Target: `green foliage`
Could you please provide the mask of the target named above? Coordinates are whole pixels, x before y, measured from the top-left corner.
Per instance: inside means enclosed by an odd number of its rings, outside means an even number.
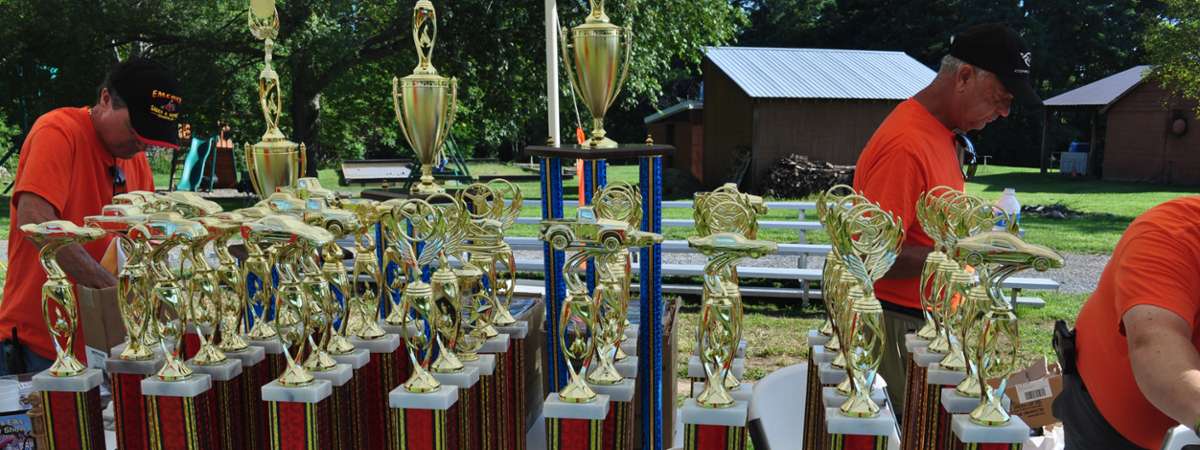
[[[0,108],[27,130],[37,116],[55,107],[91,103],[106,69],[121,55],[148,54],[175,68],[182,82],[185,116],[198,136],[215,134],[218,119],[230,123],[237,142],[256,142],[263,131],[255,84],[262,58],[262,46],[246,29],[246,1],[118,0],[9,0],[0,2],[0,73]],[[410,156],[397,129],[391,96],[391,77],[410,74],[416,59],[411,36],[411,2],[300,0],[279,1],[281,28],[275,51],[275,68],[281,74],[285,111],[281,126],[290,139],[308,144],[312,169],[341,158]],[[453,137],[465,154],[488,154],[545,140],[545,89],[544,12],[540,1],[517,4],[487,0],[438,1],[439,35],[433,61],[440,73],[460,79],[460,110]],[[728,43],[745,20],[742,10],[724,0],[632,0],[609,3],[611,16],[617,24],[633,23],[637,41],[628,83],[617,109],[634,109],[656,101],[673,79],[697,74],[702,46]],[[573,0],[558,2],[562,25],[572,26],[582,22],[587,2]],[[562,78],[562,100],[568,105],[566,78]]]
[[[1200,101],[1200,0],[1166,0],[1167,9],[1149,29],[1144,40],[1149,56],[1150,63],[1154,65],[1153,74],[1170,90],[1187,98]],[[1200,106],[1196,111],[1200,114]]]

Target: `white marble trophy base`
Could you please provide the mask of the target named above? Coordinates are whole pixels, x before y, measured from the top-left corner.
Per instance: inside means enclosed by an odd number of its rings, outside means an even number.
[[[497,364],[496,354],[478,354],[478,359],[474,361],[463,361],[464,366],[478,369],[480,377],[491,376],[494,374]]]
[[[836,360],[837,353],[826,349],[823,345],[816,345],[811,348],[813,359],[816,363],[831,363],[835,358]]]
[[[210,376],[212,381],[216,381],[220,382],[229,381],[237,377],[243,372],[242,361],[235,358],[230,358],[215,364],[207,365],[197,364],[193,362],[188,362],[188,366],[196,372]]]
[[[946,354],[937,353],[930,351],[927,346],[923,347],[918,347],[913,353],[914,362],[919,366],[928,368],[936,364],[945,358]]]
[[[525,339],[528,335],[529,329],[528,322],[524,321],[517,321],[512,324],[503,326],[499,325],[495,325],[495,327],[499,333],[508,334],[511,339]]]
[[[929,365],[926,375],[927,384],[945,386],[956,386],[966,378],[966,372],[962,371],[955,371],[942,369],[938,364]]]
[[[753,387],[754,383],[749,381],[742,381],[740,385],[736,388],[727,390],[736,401],[749,402],[753,395]],[[693,392],[699,395],[699,393],[703,392],[706,386],[706,382],[696,382],[693,387]]]
[[[332,384],[329,380],[316,379],[307,385],[294,387],[281,385],[277,380],[267,384],[262,387],[262,401],[275,402],[309,403],[309,404],[318,403],[332,395]]]
[[[369,363],[370,357],[370,352],[365,349],[357,348],[356,349],[348,353],[340,355],[331,355],[332,358],[340,364],[349,364],[352,370],[357,370]]]
[[[626,358],[615,362],[614,365],[620,375],[624,378],[637,378],[638,362],[638,357],[636,356],[627,354]]]
[[[918,337],[916,333],[909,333],[905,335],[905,345],[907,353],[915,353],[918,348],[928,347],[930,341]]]
[[[951,431],[961,443],[973,443],[990,444],[995,443],[1004,444],[1023,443],[1029,438],[1030,428],[1020,417],[1012,416],[1007,424],[998,426],[986,426],[977,424],[971,421],[967,414],[957,414],[951,418]]]
[[[185,379],[173,381],[164,381],[152,376],[144,379],[140,383],[143,396],[176,397],[190,398],[198,396],[211,389],[212,378],[209,375],[201,373],[195,373]]]
[[[814,329],[808,331],[807,336],[807,342],[809,346],[824,346],[830,339],[831,341],[831,336],[826,336],[821,334],[818,330]]]
[[[371,353],[392,353],[400,346],[401,340],[399,335],[390,333],[375,339],[371,339],[367,340],[354,337],[349,338],[351,344],[360,349],[364,349]]]
[[[610,400],[606,395],[600,394],[592,401],[587,403],[577,403],[565,402],[560,399],[557,393],[549,393],[543,405],[543,417],[561,419],[577,419],[599,421],[604,420],[607,416],[609,408]]]
[[[380,327],[387,333],[396,335],[403,338],[416,334],[418,332],[418,328],[413,322],[406,325],[392,325],[381,319],[379,322]]]
[[[834,386],[840,384],[845,380],[847,375],[845,369],[833,367],[831,363],[820,363],[818,367],[818,372],[820,383],[825,386]]]
[[[247,339],[247,341],[250,345],[262,348],[266,354],[270,355],[283,354],[283,346],[277,337],[276,338],[272,338],[260,340],[252,339]]]
[[[325,380],[330,382],[334,388],[343,386],[350,381],[353,375],[353,370],[349,364],[339,363],[334,368],[323,371],[310,371],[314,377],[320,380]]]
[[[865,436],[892,436],[896,429],[896,421],[889,407],[881,408],[879,415],[873,418],[864,418],[850,417],[843,415],[838,407],[826,408],[825,414],[826,420],[826,433],[831,434]]]
[[[827,408],[834,407],[840,408],[848,399],[848,397],[839,393],[836,387],[822,387],[823,406]],[[877,386],[872,389],[870,396],[872,400],[876,405],[883,406],[887,399],[886,389]]]
[[[441,384],[446,385],[455,386],[463,390],[469,389],[473,387],[478,383],[480,376],[480,370],[476,367],[467,365],[462,371],[451,373],[432,373],[433,377]]]
[[[498,333],[495,337],[489,338],[479,350],[478,353],[496,354],[508,352],[510,345],[510,340],[508,334]]]
[[[157,372],[163,363],[163,359],[160,355],[156,354],[149,359],[145,360],[126,360],[114,357],[107,358],[105,362],[105,371],[111,374],[131,374],[135,375],[148,376]]]
[[[403,386],[396,387],[389,394],[389,406],[394,409],[405,409],[438,410],[443,411],[448,410],[457,402],[459,388],[455,386],[442,385],[437,391],[425,393],[413,393],[405,390]]]
[[[968,414],[980,405],[981,401],[980,397],[968,397],[960,395],[954,388],[943,388],[941,391],[941,404],[944,410],[951,414]],[[1011,405],[1011,400],[1006,396],[1001,399],[1002,406],[1007,410]]]
[[[34,391],[65,392],[86,392],[101,385],[104,379],[103,372],[97,369],[88,368],[82,373],[78,375],[65,377],[57,377],[50,374],[48,370],[43,371],[36,374],[32,377]]]
[[[724,408],[706,408],[698,404],[694,398],[687,398],[680,412],[680,421],[686,425],[699,425],[733,427],[745,427],[748,415],[748,402],[737,400],[731,406]]]
[[[702,379],[706,378],[706,374],[698,356],[690,356],[688,360],[688,378],[698,379]],[[742,379],[745,369],[745,358],[736,358],[732,361],[731,370],[735,378]]]
[[[240,360],[242,365],[243,369],[254,366],[266,359],[266,353],[264,348],[258,346],[250,345],[244,349],[236,352],[226,352],[226,357]]]
[[[598,384],[588,383],[589,387],[598,394],[603,395],[608,397],[609,401],[614,402],[631,402],[636,391],[636,385],[634,379],[626,378],[616,384]]]
[[[620,345],[622,352],[629,356],[636,356],[638,352],[638,341],[636,336],[631,337],[627,337],[623,339]]]

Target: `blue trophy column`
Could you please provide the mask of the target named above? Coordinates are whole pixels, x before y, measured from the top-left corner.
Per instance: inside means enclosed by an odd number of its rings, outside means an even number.
[[[565,251],[552,249],[548,242],[543,242],[543,255],[545,280],[546,347],[547,355],[546,374],[550,391],[556,392],[568,383],[568,372],[557,333],[563,301],[566,295],[566,287],[562,275],[565,259]],[[563,190],[561,157],[541,157],[540,162],[540,178],[542,219],[561,219],[563,215]]]
[[[643,432],[642,449],[664,449],[663,420],[673,420],[673,414],[665,416],[663,401],[663,381],[664,359],[662,318],[663,314],[661,267],[661,243],[641,249],[640,262],[640,312],[638,350],[638,386],[641,396],[640,412],[642,417]],[[639,179],[643,200],[642,231],[662,233],[661,205],[662,201],[662,156],[640,157]],[[675,405],[669,405],[672,412]]]

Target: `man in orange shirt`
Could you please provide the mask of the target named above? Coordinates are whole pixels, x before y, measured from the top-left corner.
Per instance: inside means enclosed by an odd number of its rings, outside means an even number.
[[[1054,415],[1065,423],[1066,449],[1159,449],[1167,430],[1181,423],[1195,430],[1200,423],[1200,305],[1200,222],[1200,196],[1188,196],[1157,205],[1132,222],[1117,245],[1095,291],[1082,308],[1077,319],[1073,349],[1060,341],[1071,341],[1069,335],[1055,337],[1064,371],[1064,388],[1052,407]]]
[[[875,286],[875,294],[884,307],[886,341],[880,371],[888,386],[889,396],[896,412],[902,410],[905,400],[904,335],[923,325],[918,292],[919,277],[926,257],[932,249],[932,240],[924,233],[916,219],[915,206],[921,193],[942,185],[962,190],[965,180],[957,147],[967,142],[959,133],[981,129],[995,119],[1007,116],[1013,98],[1024,104],[1040,105],[1041,101],[1030,85],[1031,54],[1019,34],[1002,24],[986,24],[972,27],[956,36],[935,78],[930,85],[897,106],[878,128],[862,152],[856,166],[854,188],[901,219],[906,232],[902,250],[891,270]]]
[[[0,309],[0,375],[39,371],[49,367],[56,353],[41,313],[41,286],[47,278],[38,258],[38,248],[20,233],[21,225],[61,219],[80,224],[85,216],[99,214],[103,206],[110,203],[114,194],[136,190],[154,190],[153,178],[144,151],[147,147],[177,148],[176,125],[181,100],[175,78],[166,68],[148,60],[136,58],[114,65],[99,89],[97,103],[90,107],[56,109],[45,114],[35,122],[21,148],[10,208],[9,270]],[[97,289],[115,286],[116,278],[98,263],[109,243],[109,238],[84,245],[73,245],[58,252],[57,259],[73,282]],[[78,328],[73,353],[84,361],[82,330]]]

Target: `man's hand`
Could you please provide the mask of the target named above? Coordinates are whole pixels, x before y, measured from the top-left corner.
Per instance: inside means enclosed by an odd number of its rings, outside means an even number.
[[[97,289],[115,286],[117,282],[116,278],[91,257],[81,245],[73,244],[60,250],[57,255],[57,260],[67,274],[78,284]],[[53,205],[40,196],[28,192],[20,193],[17,206],[17,219],[18,227],[27,224],[34,224],[61,219]]]
[[[899,255],[890,270],[884,275],[883,279],[907,279],[919,277],[921,274],[928,254],[933,251],[933,247],[905,242]]]
[[[1141,392],[1156,408],[1179,423],[1193,428],[1200,417],[1200,355],[1192,342],[1193,331],[1185,320],[1172,311],[1154,305],[1137,305],[1124,314],[1123,320],[1133,374]]]

